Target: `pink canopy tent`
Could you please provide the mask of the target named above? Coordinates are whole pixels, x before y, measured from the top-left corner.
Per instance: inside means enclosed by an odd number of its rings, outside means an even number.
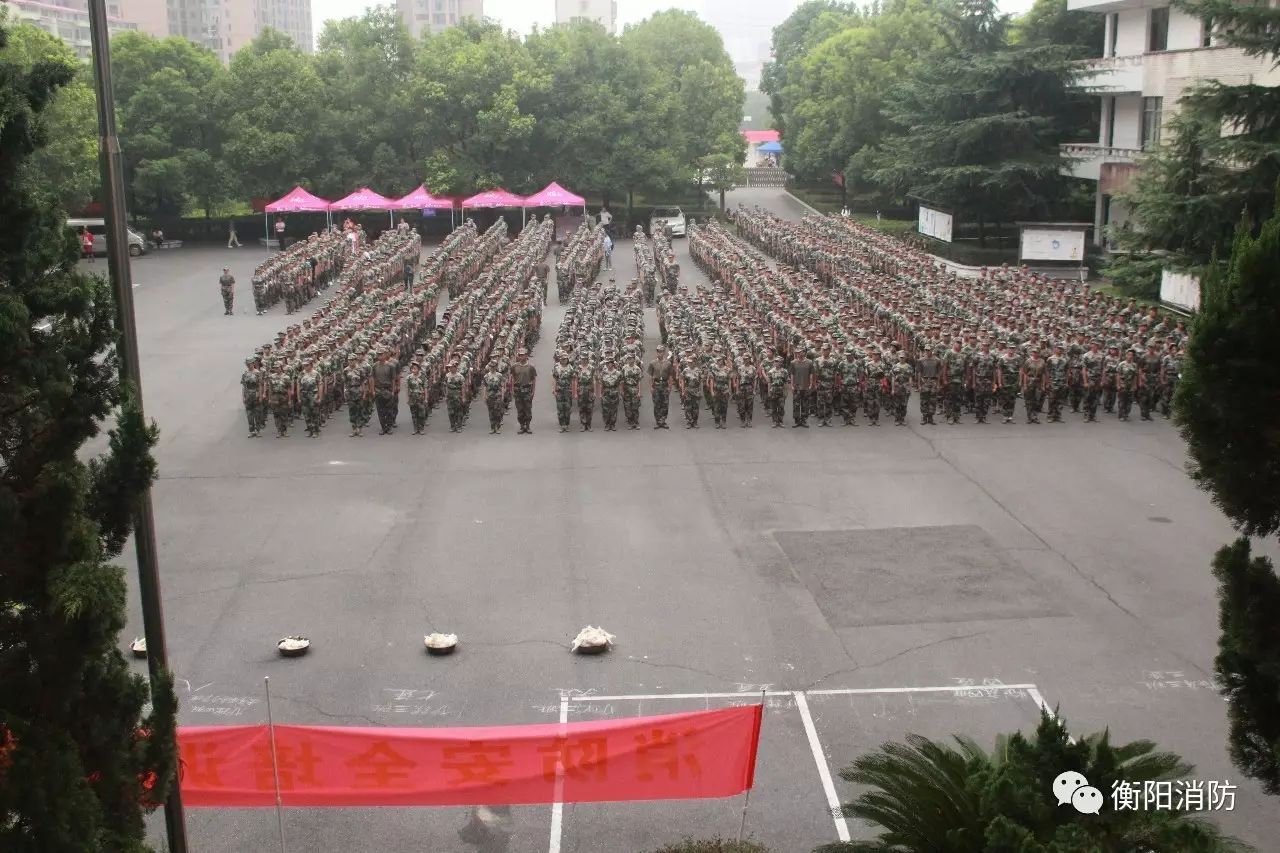
[[[474,208],[498,208],[517,207],[522,209],[522,224],[524,219],[525,198],[500,188],[482,192],[463,201],[461,205],[464,209],[469,207]]]
[[[421,184],[418,188],[403,197],[392,202],[392,210],[449,210],[451,214],[451,226],[453,223],[453,212],[455,205],[452,199],[435,197]]]
[[[271,239],[269,223],[269,214],[276,213],[319,212],[327,212],[330,206],[329,202],[312,194],[300,186],[296,186],[293,190],[281,198],[264,206],[264,227],[267,240]]]
[[[565,189],[556,182],[552,182],[539,192],[526,198],[524,202],[526,207],[583,206],[585,215],[585,199]]]
[[[330,204],[330,211],[369,211],[386,210],[390,212],[390,221],[394,225],[394,201],[383,196],[366,187],[363,187],[341,199]]]

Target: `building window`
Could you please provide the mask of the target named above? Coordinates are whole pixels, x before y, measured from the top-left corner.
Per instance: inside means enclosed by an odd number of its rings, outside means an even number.
[[[445,23],[445,17],[443,13],[435,13],[433,16],[433,24],[437,26],[443,26]]]
[[[1107,112],[1106,123],[1106,133],[1104,141],[1105,147],[1109,148],[1114,147],[1116,112],[1116,98],[1113,96],[1105,99]]]
[[[1167,50],[1169,25],[1169,7],[1162,7],[1150,10],[1149,24],[1148,52],[1154,52]]]
[[[1142,123],[1141,127],[1142,149],[1147,152],[1159,146],[1160,140],[1162,117],[1162,97],[1143,97]]]
[[[1202,20],[1201,46],[1207,48],[1212,46],[1212,41],[1213,19],[1209,17]]]
[[[1110,13],[1107,17],[1106,27],[1107,31],[1107,42],[1105,54],[1106,57],[1112,57],[1116,56],[1119,25],[1119,17],[1118,13]]]

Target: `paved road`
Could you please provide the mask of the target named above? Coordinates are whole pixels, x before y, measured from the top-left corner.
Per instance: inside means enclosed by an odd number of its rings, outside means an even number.
[[[640,432],[558,434],[549,388],[551,344],[563,310],[549,305],[534,360],[541,376],[533,436],[487,434],[481,406],[464,435],[450,435],[437,412],[425,436],[349,438],[339,422],[320,438],[247,439],[237,383],[244,355],[287,323],[281,307],[255,317],[246,286],[261,249],[185,249],[134,264],[147,411],[162,427],[155,499],[170,645],[187,725],[261,721],[262,676],[271,676],[277,721],[355,725],[479,725],[555,720],[561,691],[576,691],[571,719],[644,714],[723,704],[724,698],[590,700],[590,695],[751,694],[765,683],[780,691],[987,685],[987,690],[790,695],[771,700],[747,828],[778,851],[800,851],[837,837],[814,760],[814,736],[834,769],[885,740],[913,731],[939,736],[963,730],[983,741],[1037,719],[1028,694],[991,685],[1032,684],[1081,733],[1109,726],[1117,739],[1151,738],[1198,764],[1200,778],[1239,781],[1226,758],[1224,706],[1211,686],[1217,611],[1207,562],[1231,530],[1185,475],[1183,445],[1167,422],[785,430],[650,430],[647,403]],[[290,810],[285,825],[294,850],[457,850],[464,810]],[[741,804],[734,802],[566,806],[563,850],[646,850],[686,834],[737,834]],[[275,824],[269,811],[192,811],[190,829],[199,850],[273,850]],[[1228,827],[1266,849],[1280,806],[1242,781]],[[516,808],[514,851],[549,850],[549,808]],[[605,658],[574,658],[566,644],[586,623],[604,625],[620,639]],[[452,660],[426,659],[420,637],[431,629],[458,632],[464,646]],[[215,279],[228,258],[241,284],[234,317],[223,317]],[[311,636],[316,651],[300,662],[277,659],[273,641],[292,632]],[[803,208],[777,190],[748,190],[732,196],[794,216]],[[614,249],[619,281],[634,273],[629,240]],[[686,280],[698,280],[683,240],[677,243]],[[647,347],[656,345],[656,321],[649,311]],[[814,731],[805,728],[801,703],[813,713]],[[142,633],[135,605],[128,630]]]

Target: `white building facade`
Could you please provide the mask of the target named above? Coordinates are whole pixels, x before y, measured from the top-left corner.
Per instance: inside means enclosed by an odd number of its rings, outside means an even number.
[[[482,20],[484,16],[483,0],[396,0],[397,11],[414,38],[418,38],[424,33],[436,34],[458,25],[468,18]]]
[[[170,32],[207,47],[217,55],[224,65],[229,63],[231,57],[268,27],[287,35],[303,52],[311,53],[314,48],[310,0],[168,0],[168,16]]]
[[[6,0],[4,7],[8,9],[12,20],[32,25],[62,39],[74,50],[79,58],[88,60],[91,52],[90,30],[87,0],[60,0],[56,2],[37,2],[33,0]],[[108,5],[108,30],[110,34],[139,29],[136,23],[122,19],[122,11],[120,3],[113,0]]]
[[[596,21],[602,24],[608,33],[616,33],[618,16],[616,0],[556,0],[555,7],[555,20],[557,24],[566,24],[577,19],[587,19]]]
[[[1171,7],[1166,0],[1068,0],[1068,8],[1106,16],[1101,58],[1085,61],[1088,71],[1078,85],[1100,97],[1100,134],[1097,143],[1063,145],[1063,154],[1070,159],[1068,173],[1097,182],[1095,209],[1095,242],[1102,246],[1108,226],[1122,226],[1130,214],[1117,197],[1141,167],[1142,156],[1159,145],[1182,96],[1202,81],[1215,80],[1230,84],[1280,85],[1280,73],[1264,58],[1247,58],[1240,49],[1219,44],[1210,24]]]

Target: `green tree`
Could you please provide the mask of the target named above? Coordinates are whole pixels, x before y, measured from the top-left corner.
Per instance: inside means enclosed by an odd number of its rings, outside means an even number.
[[[1147,740],[1113,746],[1107,731],[1073,741],[1062,722],[1045,713],[1031,739],[1019,732],[998,738],[990,753],[967,737],[955,736],[955,745],[909,734],[905,743],[886,743],[879,751],[862,756],[840,774],[844,780],[869,789],[843,808],[846,815],[867,821],[880,832],[875,841],[839,843],[818,848],[824,853],[1032,853],[1130,853],[1136,849],[1154,853],[1214,853],[1247,849],[1198,816],[1184,811],[1118,810],[1105,805],[1101,816],[1083,818],[1074,808],[1059,805],[1052,792],[1054,779],[1064,771],[1077,771],[1108,798],[1114,783],[1127,782],[1141,791],[1144,781],[1170,781],[1188,776],[1194,770],[1175,755],[1157,752]]]
[[[1066,196],[1068,185],[1061,172],[1059,116],[1076,74],[1064,49],[1056,46],[1009,47],[1007,16],[999,16],[992,0],[963,0],[946,11],[948,22],[941,33],[948,46],[924,58],[888,96],[885,110],[896,126],[896,133],[885,140],[874,159],[871,179],[900,197],[913,196],[952,207],[962,218],[977,222],[984,245],[987,224],[1047,218]]]
[[[313,64],[322,83],[324,109],[319,118],[315,150],[314,184],[322,194],[344,195],[357,186],[370,186],[385,194],[402,195],[420,184],[422,162],[432,134],[411,100],[415,64],[413,40],[396,11],[389,6],[369,9],[362,16],[327,22]]]
[[[423,165],[427,184],[435,193],[461,195],[502,185],[524,188],[531,184],[538,153],[529,149],[538,119],[528,107],[549,84],[549,74],[532,61],[525,45],[495,24],[470,21],[424,38],[417,53],[412,100],[432,134]]]
[[[1100,56],[1103,46],[1105,22],[1104,16],[1084,11],[1069,11],[1067,0],[1036,0],[1032,7],[1021,17],[1014,22],[1012,36],[1014,43],[1028,46],[1055,45],[1067,48],[1072,59],[1083,59]]]
[[[733,158],[718,157],[713,155],[703,159],[700,163],[701,184],[719,193],[719,206],[721,210],[725,209],[725,193],[742,184],[745,178],[745,170],[742,164]]]
[[[316,134],[325,113],[322,84],[309,57],[300,52],[288,37],[268,29],[234,55],[218,90],[217,109],[227,117],[223,159],[238,177],[242,187],[249,195],[277,197],[302,182],[310,182],[319,159],[318,150],[327,141]]]
[[[857,22],[861,15],[856,4],[834,0],[808,0],[799,6],[780,24],[774,28],[772,36],[772,59],[763,67],[760,90],[770,96],[770,107],[774,127],[785,134],[789,133],[790,113],[794,106],[795,95],[787,89],[792,83],[792,63],[801,59],[814,47],[841,30]]]
[[[209,165],[221,162],[223,132],[218,93],[226,72],[212,52],[178,36],[159,39],[131,31],[111,38],[112,63],[123,160],[132,212],[181,215],[192,201],[209,207],[228,196],[227,175]]]
[[[788,118],[787,161],[789,170],[804,178],[823,179],[835,171],[844,171],[851,184],[861,177],[859,164],[850,162],[863,151],[879,144],[891,126],[884,112],[884,94],[918,62],[941,45],[941,17],[932,0],[892,0],[882,7],[872,9],[792,62],[786,95],[791,105]]]
[[[635,55],[660,58],[655,64],[660,84],[674,93],[673,123],[666,127],[671,143],[680,151],[679,162],[690,181],[696,176],[699,161],[708,156],[737,158],[740,163],[745,156],[745,148],[738,129],[743,115],[743,85],[717,31],[690,12],[671,9],[658,13],[635,25],[627,27],[621,39],[624,46]]]
[[[77,271],[74,241],[65,228],[65,213],[21,179],[49,136],[45,117],[60,88],[73,82],[78,69],[63,57],[44,57],[28,67],[25,57],[10,58],[7,31],[0,27],[0,329],[0,539],[0,723],[0,849],[22,853],[145,850],[143,812],[166,797],[175,772],[175,700],[170,685],[149,696],[146,681],[132,674],[116,644],[125,620],[126,586],[122,568],[109,564],[126,542],[137,496],[154,477],[155,426],[146,426],[119,376],[113,296],[105,281]],[[82,448],[114,416],[106,454],[85,461]]]
[[[95,99],[88,69],[79,67],[72,50],[64,41],[33,26],[23,24],[10,27],[6,52],[11,62],[28,72],[41,61],[78,67],[74,79],[56,91],[42,117],[47,133],[47,144],[33,153],[27,167],[30,188],[52,193],[57,202],[67,210],[77,211],[88,203],[97,184],[97,136]],[[8,16],[0,11],[0,23]]]
[[[1274,214],[1254,238],[1245,220],[1238,229],[1228,265],[1211,265],[1202,283],[1201,309],[1195,320],[1174,402],[1176,421],[1188,446],[1192,477],[1244,536],[1271,537],[1280,532],[1280,386],[1274,370],[1280,347],[1274,331],[1280,323],[1280,214]],[[1220,641],[1216,667],[1229,708],[1229,743],[1233,761],[1242,772],[1261,781],[1268,793],[1280,794],[1280,623],[1274,617],[1280,605],[1280,582],[1271,563],[1262,556],[1251,560],[1247,537],[1219,551],[1213,566],[1220,585]]]

